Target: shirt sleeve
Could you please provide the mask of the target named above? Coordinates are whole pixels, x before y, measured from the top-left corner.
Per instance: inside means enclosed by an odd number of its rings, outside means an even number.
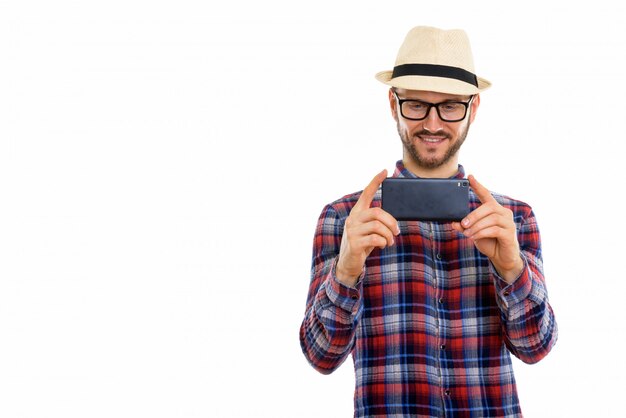
[[[497,302],[501,312],[505,343],[511,352],[522,361],[530,364],[538,362],[550,352],[558,337],[558,330],[553,311],[549,303],[543,271],[540,234],[534,214],[530,211],[529,216],[523,219],[518,230],[518,240],[520,244],[521,256],[524,262],[524,268],[519,277],[510,285],[499,276],[494,266],[490,266],[495,282]]]
[[[341,365],[349,355],[354,345],[356,328],[362,311],[362,301],[361,297],[363,272],[354,289],[337,281],[335,270],[343,229],[344,221],[331,206],[326,206],[319,219],[314,239],[311,279],[304,318],[300,328],[300,341],[303,352],[310,364],[321,373],[329,374]]]

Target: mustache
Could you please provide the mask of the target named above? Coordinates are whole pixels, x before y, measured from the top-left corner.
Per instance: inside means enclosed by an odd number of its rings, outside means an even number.
[[[445,139],[451,139],[451,135],[447,133],[443,132],[435,133],[425,130],[421,130],[414,133],[413,132],[413,137],[427,136]]]

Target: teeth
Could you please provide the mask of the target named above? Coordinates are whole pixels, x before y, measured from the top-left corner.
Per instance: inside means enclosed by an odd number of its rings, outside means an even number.
[[[439,142],[443,139],[439,138],[435,139],[429,138],[421,138],[426,142],[433,143]]]

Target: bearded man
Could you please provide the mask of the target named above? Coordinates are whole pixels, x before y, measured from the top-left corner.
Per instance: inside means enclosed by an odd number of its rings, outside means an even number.
[[[384,169],[361,192],[350,194],[326,206],[319,217],[314,239],[310,286],[300,336],[303,353],[314,369],[326,374],[335,370],[352,354],[356,378],[353,415],[360,417],[521,417],[510,353],[529,364],[538,362],[548,354],[557,340],[557,326],[547,295],[542,264],[541,241],[535,215],[528,204],[490,191],[470,175],[469,214],[458,221],[397,220],[381,208],[380,186],[388,175]],[[487,80],[476,76],[468,38],[463,30],[445,30],[429,27],[415,27],[408,34],[399,50],[393,71],[378,72],[376,79],[390,86],[387,99],[403,146],[402,160],[398,161],[392,177],[411,178],[465,178],[464,168],[459,164],[459,151],[476,116],[482,92],[491,86]]]

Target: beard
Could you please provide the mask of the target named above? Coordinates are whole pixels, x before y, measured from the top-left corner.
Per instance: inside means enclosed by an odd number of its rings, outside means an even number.
[[[452,142],[452,135],[446,132],[442,132],[435,135],[429,131],[421,130],[413,133],[412,138],[408,138],[408,132],[401,130],[400,125],[398,120],[397,125],[398,133],[403,144],[403,148],[410,158],[420,167],[427,169],[435,169],[445,164],[458,153],[467,136],[469,128],[469,122],[459,134],[456,140]],[[439,136],[449,141],[451,143],[442,158],[431,157],[427,155],[421,155],[415,146],[413,139],[423,135],[426,136]]]

